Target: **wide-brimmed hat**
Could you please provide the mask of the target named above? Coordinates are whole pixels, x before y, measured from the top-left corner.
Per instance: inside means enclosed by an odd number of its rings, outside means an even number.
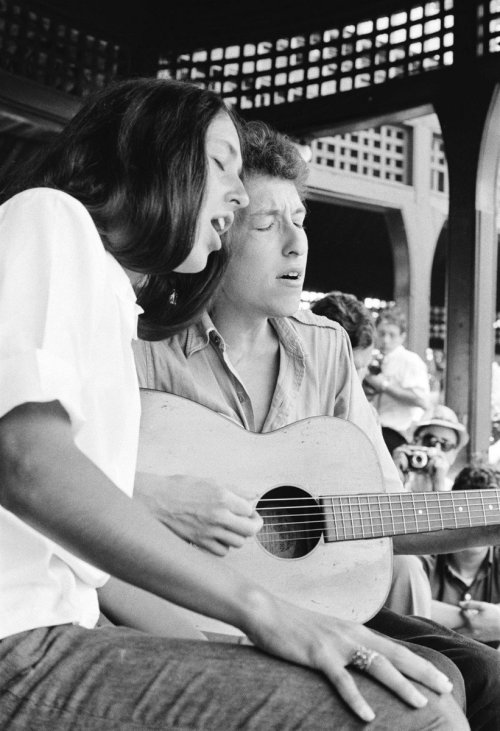
[[[450,408],[441,404],[437,404],[434,409],[431,416],[423,419],[416,427],[413,436],[417,436],[418,432],[425,427],[432,426],[440,426],[448,428],[454,431],[457,435],[457,449],[460,449],[466,445],[469,440],[469,436],[465,426],[461,424],[455,412]]]

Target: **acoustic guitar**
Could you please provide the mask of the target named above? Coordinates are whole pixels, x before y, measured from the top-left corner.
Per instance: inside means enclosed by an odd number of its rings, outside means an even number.
[[[391,536],[500,523],[500,491],[490,489],[435,493],[384,493],[381,469],[374,448],[365,433],[353,423],[334,417],[323,416],[308,418],[266,434],[253,433],[205,407],[183,398],[162,392],[144,389],[141,393],[142,413],[138,461],[138,470],[146,480],[148,474],[169,476],[180,475],[212,479],[252,501],[264,522],[263,529],[240,549],[231,549],[222,560],[292,602],[323,613],[363,622],[372,617],[383,604],[390,586],[392,567]],[[212,619],[185,610],[201,631],[241,634],[239,630]]]

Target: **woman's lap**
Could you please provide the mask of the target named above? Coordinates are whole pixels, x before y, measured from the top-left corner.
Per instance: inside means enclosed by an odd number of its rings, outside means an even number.
[[[159,638],[122,628],[104,627],[93,630],[67,625],[62,627],[34,630],[0,641],[0,727],[4,729],[66,731],[98,729],[220,729],[267,729],[356,729],[362,727],[324,678],[313,671],[274,659],[251,647]],[[386,729],[453,728],[458,708],[450,698],[441,698],[425,690],[430,699],[427,708],[416,712],[367,676],[357,673],[354,678],[377,714],[377,721],[369,728]]]

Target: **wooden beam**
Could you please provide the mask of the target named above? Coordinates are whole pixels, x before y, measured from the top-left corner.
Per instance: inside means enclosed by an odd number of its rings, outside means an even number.
[[[18,136],[40,139],[59,131],[64,125],[79,109],[81,102],[79,98],[57,91],[49,87],[38,84],[28,79],[0,70],[0,123],[3,131],[15,131]]]

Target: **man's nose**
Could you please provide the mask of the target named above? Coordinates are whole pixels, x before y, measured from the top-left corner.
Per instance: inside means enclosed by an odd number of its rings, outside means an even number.
[[[308,252],[308,243],[307,238],[303,229],[298,229],[292,224],[287,231],[286,239],[284,247],[284,251],[285,255],[294,254],[298,256],[302,256]]]

